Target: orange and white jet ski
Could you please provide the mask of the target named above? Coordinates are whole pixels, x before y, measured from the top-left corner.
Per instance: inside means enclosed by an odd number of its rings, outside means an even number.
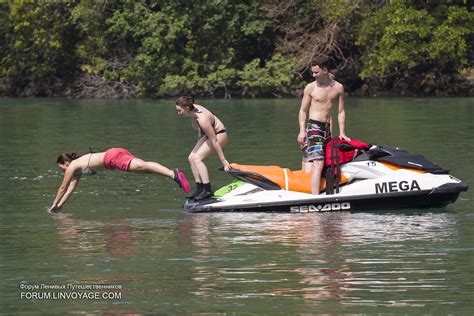
[[[346,141],[334,138],[326,145],[326,164],[325,175],[321,180],[321,192],[318,196],[311,194],[310,178],[311,174],[300,170],[294,171],[277,166],[259,166],[232,164],[233,169],[227,173],[238,179],[232,183],[216,191],[212,198],[199,201],[189,200],[184,204],[184,208],[191,212],[247,211],[252,212],[285,212],[298,213],[336,211],[359,211],[391,209],[436,208],[443,207],[456,201],[461,191],[467,191],[468,187],[465,183],[449,174],[449,171],[418,155],[413,155],[404,150],[395,147],[371,145],[356,140]]]

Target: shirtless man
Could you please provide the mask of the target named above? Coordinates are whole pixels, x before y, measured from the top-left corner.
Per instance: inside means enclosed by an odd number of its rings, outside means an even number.
[[[330,71],[329,60],[312,62],[311,69],[315,81],[309,84],[305,87],[300,109],[299,114],[299,127],[300,131],[298,135],[297,140],[303,150],[303,168],[307,173],[312,171],[311,182],[311,189],[313,194],[319,194],[321,176],[324,165],[325,154],[323,149],[323,145],[327,139],[331,138],[331,128],[332,118],[331,111],[334,104],[339,103],[338,116],[338,122],[341,139],[350,140],[345,134],[345,123],[344,90],[343,85],[332,78]],[[309,113],[309,120],[307,121],[308,111]]]

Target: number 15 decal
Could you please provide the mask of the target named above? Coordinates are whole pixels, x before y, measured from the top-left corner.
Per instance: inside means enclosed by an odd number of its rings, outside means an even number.
[[[368,161],[370,162],[367,162],[367,164],[369,167],[373,167],[376,166],[376,162],[372,161]]]

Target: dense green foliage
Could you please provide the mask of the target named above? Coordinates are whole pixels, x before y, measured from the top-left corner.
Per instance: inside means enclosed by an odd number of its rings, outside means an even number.
[[[159,95],[176,94],[180,92],[210,95],[216,92],[227,93],[229,88],[238,88],[239,70],[256,58],[266,59],[272,51],[271,31],[259,14],[258,6],[253,4],[244,4],[238,1],[176,1],[164,2],[146,8],[142,3],[135,3],[130,10],[117,10],[111,18],[106,21],[109,26],[108,32],[113,40],[119,43],[132,42],[137,49],[133,59],[123,73],[123,79],[137,84],[140,94],[149,95]],[[277,87],[286,81],[277,83]]]
[[[2,36],[6,43],[6,50],[2,49],[1,70],[2,76],[6,77],[12,87],[14,93],[32,84],[40,95],[45,88],[53,82],[61,78],[71,76],[75,73],[77,63],[74,52],[76,41],[74,25],[70,19],[70,6],[46,3],[40,6],[24,2],[19,4],[12,4],[10,8],[8,23],[2,26],[2,31],[6,31]],[[3,5],[1,14],[5,17],[5,5]]]
[[[474,30],[474,15],[464,7],[441,5],[416,8],[407,5],[405,1],[392,1],[379,10],[371,14],[362,22],[357,43],[366,51],[361,56],[363,67],[360,74],[362,78],[403,78],[416,76],[425,78],[418,83],[422,86],[426,86],[427,80],[434,75],[447,75],[454,74],[465,68],[472,66],[472,37]]]
[[[290,95],[300,91],[304,81],[309,79],[306,71],[312,58],[327,55],[339,64],[335,77],[353,90],[360,88],[367,93],[393,89],[402,94],[438,94],[456,92],[450,88],[451,79],[472,66],[474,15],[466,1],[419,1],[397,0],[389,1],[303,0],[273,1],[269,0],[249,1],[230,0],[164,1],[99,2],[82,0],[74,2],[18,1],[0,4],[0,93],[11,95],[75,95],[75,90],[83,90],[95,85],[108,87],[118,96],[147,96],[156,97],[188,94],[229,97],[235,95],[261,96],[270,95]]]

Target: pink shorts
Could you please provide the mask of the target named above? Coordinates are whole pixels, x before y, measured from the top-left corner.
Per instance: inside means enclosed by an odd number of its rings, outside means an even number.
[[[125,171],[128,171],[129,166],[132,160],[136,157],[127,150],[122,148],[111,148],[106,151],[104,157],[103,163],[105,168],[113,170],[114,169]]]

